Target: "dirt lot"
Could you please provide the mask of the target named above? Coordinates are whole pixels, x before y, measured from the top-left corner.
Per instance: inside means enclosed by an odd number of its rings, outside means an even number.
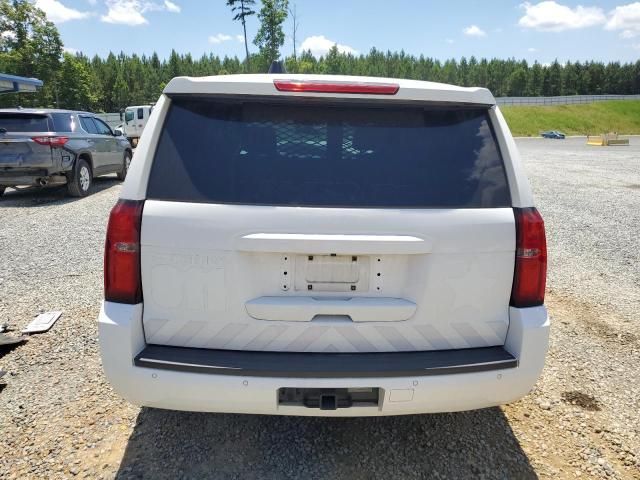
[[[638,320],[640,301],[640,138],[633,138],[631,147],[608,148],[586,147],[582,138],[563,141],[519,140],[519,145],[548,229],[550,260],[548,306],[553,319],[551,348],[544,373],[534,391],[523,400],[505,407],[465,413],[367,419],[323,419],[183,413],[136,408],[117,398],[102,375],[98,350],[96,320],[101,296],[102,246],[107,215],[121,187],[114,179],[99,179],[95,195],[79,200],[66,198],[64,190],[7,193],[0,201],[0,322],[19,329],[41,310],[63,309],[64,316],[49,333],[32,337],[28,343],[0,357],[0,366],[9,372],[0,382],[0,478],[335,478],[459,478],[468,477],[499,478],[640,478],[640,324]]]

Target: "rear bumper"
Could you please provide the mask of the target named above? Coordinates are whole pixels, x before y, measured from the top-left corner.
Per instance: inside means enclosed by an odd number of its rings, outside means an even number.
[[[4,169],[0,168],[0,186],[25,186],[30,185],[34,186],[46,184],[62,184],[66,182],[66,178],[63,172],[58,172],[52,173],[51,170],[43,168],[21,169]]]
[[[515,401],[528,393],[541,373],[548,345],[549,322],[545,308],[511,309],[509,330],[505,346],[492,352],[503,363],[481,368],[425,370],[424,365],[437,357],[440,367],[455,364],[467,367],[472,364],[452,357],[446,360],[435,352],[408,352],[382,364],[394,364],[394,368],[363,371],[357,369],[356,363],[344,361],[323,369],[320,375],[312,375],[299,359],[289,359],[298,366],[269,374],[271,366],[257,369],[260,361],[250,365],[224,355],[213,360],[207,354],[168,357],[165,347],[146,347],[142,326],[142,305],[126,305],[104,302],[99,318],[99,329],[102,360],[105,373],[116,391],[132,403],[152,407],[180,410],[237,413],[325,416],[371,416],[428,413],[468,410],[493,406]],[[326,410],[294,405],[278,405],[278,389],[285,388],[380,388],[379,405]],[[227,367],[223,373],[209,373],[221,366],[239,368],[237,375]],[[421,366],[408,368],[403,362],[411,358],[416,362],[423,362]],[[348,377],[340,373],[340,363],[345,365]],[[153,358],[166,360],[153,367]],[[479,356],[472,365],[484,363]],[[268,353],[261,362],[268,360]]]

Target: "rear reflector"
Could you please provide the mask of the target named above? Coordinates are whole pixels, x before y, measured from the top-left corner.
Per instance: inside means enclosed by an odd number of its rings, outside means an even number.
[[[547,259],[546,243],[544,223],[540,213],[534,208],[514,208],[514,212],[516,228],[516,250],[514,278],[510,305],[521,308],[542,305],[544,300],[546,281]]]
[[[289,92],[304,92],[327,93],[358,94],[389,95],[394,95],[399,91],[399,84],[381,83],[353,82],[339,82],[319,81],[297,80],[274,80],[274,85],[278,91]]]
[[[136,304],[142,302],[142,293],[140,268],[140,239],[141,221],[144,201],[119,200],[112,210],[109,219],[105,246],[104,269],[104,292],[106,301],[130,304]]]
[[[68,142],[69,138],[65,136],[41,136],[37,137],[32,137],[33,141],[41,145],[48,145],[55,148],[64,146]]]

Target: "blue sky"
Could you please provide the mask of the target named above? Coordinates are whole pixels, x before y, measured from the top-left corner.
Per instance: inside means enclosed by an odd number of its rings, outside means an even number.
[[[320,55],[335,43],[344,51],[366,53],[371,47],[445,59],[466,56],[507,58],[511,57],[548,63],[557,58],[563,62],[569,60],[636,61],[640,56],[640,2],[608,1],[583,2],[547,1],[540,2],[453,0],[447,2],[388,0],[290,0],[290,5],[296,4],[299,19],[298,44]],[[244,55],[241,24],[233,21],[225,0],[33,0],[57,24],[67,50],[106,56],[109,51],[144,54],[155,52],[165,59],[172,49],[197,56],[211,52],[218,55]],[[292,52],[291,23],[289,19],[285,25],[287,41],[282,51],[288,55]],[[248,33],[252,41],[258,26],[257,17],[248,20]]]

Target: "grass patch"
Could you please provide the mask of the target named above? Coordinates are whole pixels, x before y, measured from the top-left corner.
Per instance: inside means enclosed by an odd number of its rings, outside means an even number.
[[[539,136],[540,132],[547,130],[558,130],[569,135],[596,135],[608,132],[617,132],[621,134],[640,134],[640,101],[611,101],[577,105],[539,106],[505,106],[501,109],[514,136]]]

